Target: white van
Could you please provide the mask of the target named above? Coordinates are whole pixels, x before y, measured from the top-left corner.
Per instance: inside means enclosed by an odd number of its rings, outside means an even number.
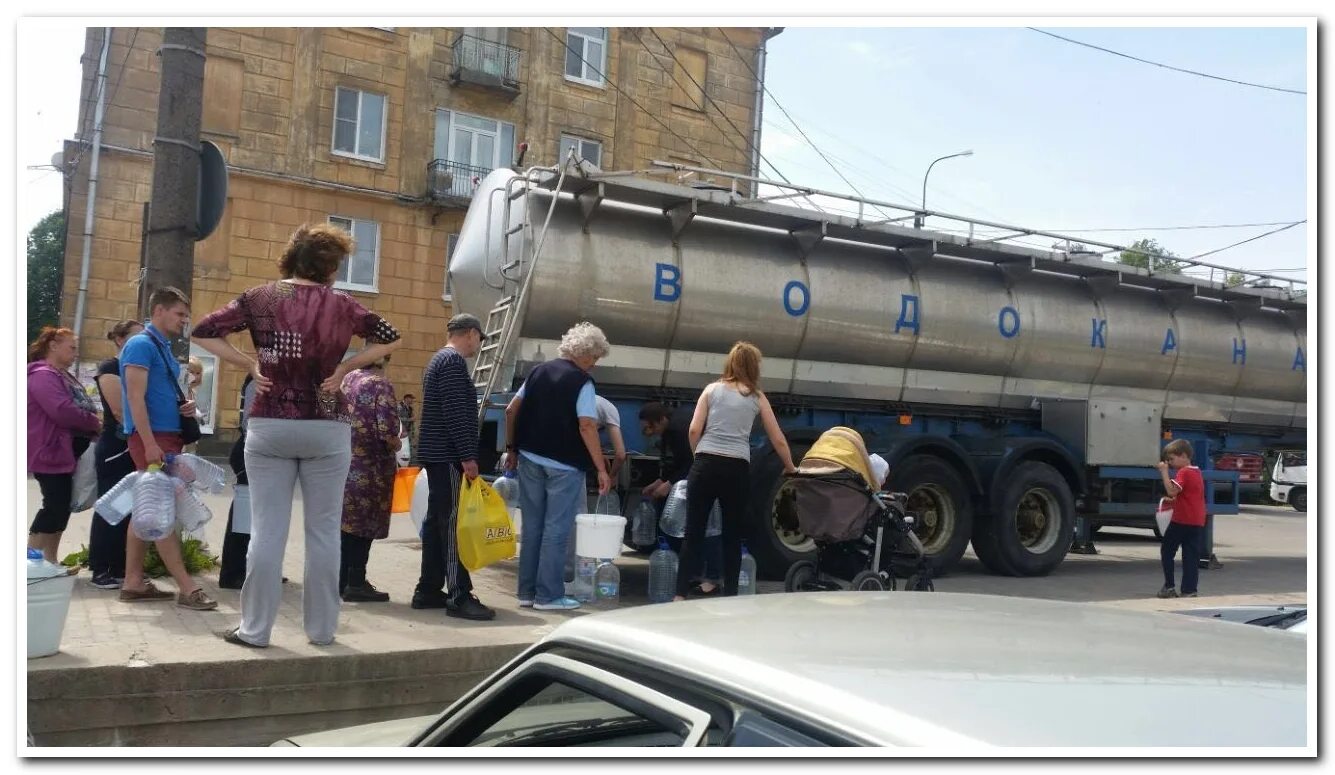
[[[1270,492],[1271,499],[1280,503],[1287,503],[1300,512],[1305,512],[1307,501],[1306,472],[1306,451],[1281,451],[1272,472]]]

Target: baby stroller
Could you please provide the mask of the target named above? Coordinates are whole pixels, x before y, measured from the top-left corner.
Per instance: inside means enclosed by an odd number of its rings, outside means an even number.
[[[796,473],[787,477],[780,489],[776,513],[778,524],[785,529],[802,531],[816,543],[816,560],[801,560],[790,567],[785,579],[785,592],[844,589],[838,578],[847,582],[850,590],[896,590],[896,576],[906,579],[905,590],[931,591],[933,587],[929,565],[920,542],[912,530],[915,519],[905,511],[907,496],[901,493],[880,493],[861,435],[851,429],[837,426],[824,433],[803,459]]]

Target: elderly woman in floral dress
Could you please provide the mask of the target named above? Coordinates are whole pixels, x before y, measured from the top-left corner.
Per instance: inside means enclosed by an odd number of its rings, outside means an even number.
[[[387,602],[390,595],[377,589],[366,579],[366,569],[372,540],[388,537],[394,481],[397,467],[395,454],[401,445],[399,415],[393,386],[383,375],[384,366],[390,361],[387,357],[364,368],[347,374],[342,383],[344,410],[352,425],[352,459],[345,488],[341,533],[340,593],[344,602]]]

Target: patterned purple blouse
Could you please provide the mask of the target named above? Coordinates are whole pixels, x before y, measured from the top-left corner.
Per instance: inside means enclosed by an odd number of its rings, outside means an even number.
[[[218,338],[249,329],[263,374],[274,382],[268,392],[257,395],[246,416],[253,418],[346,420],[338,395],[321,392],[319,387],[343,359],[354,334],[374,343],[392,343],[400,338],[399,332],[382,318],[366,309],[353,297],[323,285],[307,285],[279,281],[249,289],[225,307],[206,316],[193,328],[192,335],[199,338]]]

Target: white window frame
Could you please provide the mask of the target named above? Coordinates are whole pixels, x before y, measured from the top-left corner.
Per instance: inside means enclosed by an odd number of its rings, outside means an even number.
[[[454,132],[457,117],[462,116],[476,120],[493,122],[496,126],[493,136],[493,159],[491,163],[492,170],[512,165],[514,160],[514,141],[516,129],[513,124],[486,116],[468,113],[447,108],[438,108],[436,112],[437,118],[437,131],[433,146],[433,157],[449,162],[475,167],[471,161],[460,161],[454,158]],[[445,128],[445,141],[442,149],[439,134],[439,116],[443,111],[449,115]],[[511,144],[507,147],[504,141],[506,134],[503,127],[510,127]],[[485,130],[467,128],[470,132],[486,134]]]
[[[603,32],[603,37],[599,40],[575,31],[574,28],[567,28],[566,35],[566,47],[562,49],[562,70],[566,80],[598,88],[605,88],[609,39],[608,28],[600,28]],[[579,46],[576,50],[581,58],[581,70],[585,71],[596,65],[597,72],[593,73],[594,78],[588,78],[581,76],[574,76],[566,72],[566,55],[569,49],[575,48],[573,38],[578,38]],[[590,41],[601,43],[602,48],[600,61],[595,63],[590,60],[588,54],[588,45]]]
[[[449,233],[447,236],[447,244],[445,268],[444,285],[442,296],[442,300],[446,302],[453,302],[453,297],[449,271],[453,253],[456,249],[459,236],[459,233]]]
[[[387,126],[389,118],[389,101],[387,95],[341,86],[336,86],[331,125],[331,153],[336,156],[378,163],[384,163],[386,151],[386,144]],[[341,150],[336,147],[337,137],[339,96],[341,91],[357,95],[357,122],[354,137],[359,145],[362,116],[362,95],[369,94],[380,97],[383,101],[384,108],[382,112],[380,146],[380,156],[374,156]]]
[[[355,224],[360,223],[368,223],[374,226],[376,235],[374,252],[373,279],[372,283],[368,285],[341,280],[336,280],[333,287],[337,289],[371,293],[378,293],[378,282],[381,248],[381,226],[379,222],[368,219],[362,219],[334,214],[329,216],[329,223],[342,228],[355,238]],[[352,275],[351,268],[351,262],[355,256],[351,254],[348,258],[349,264],[349,279]]]
[[[565,164],[566,154],[562,147],[566,141],[574,142],[576,149],[576,153],[579,158],[587,160],[602,169],[602,161],[603,145],[601,141],[595,140],[572,134],[562,133],[558,140],[558,164]],[[598,156],[597,160],[590,159],[585,155],[584,148],[589,145],[596,146]]]

